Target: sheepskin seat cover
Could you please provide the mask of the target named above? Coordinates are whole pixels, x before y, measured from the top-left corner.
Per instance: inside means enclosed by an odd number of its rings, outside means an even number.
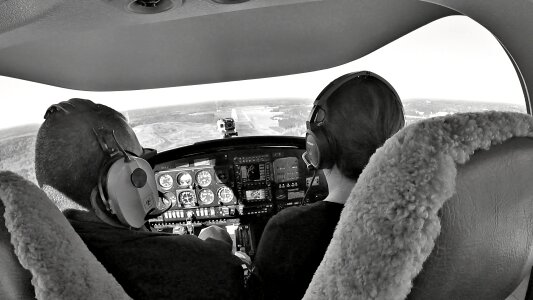
[[[464,164],[476,150],[485,149],[514,137],[533,137],[533,118],[526,114],[503,112],[483,112],[458,114],[424,120],[406,127],[388,140],[371,158],[358,180],[347,202],[324,258],[316,272],[303,299],[405,299],[409,293],[414,279],[432,250],[441,228],[437,212],[455,192],[455,180],[457,172],[456,164]]]
[[[0,198],[5,207],[5,225],[11,236],[11,241],[21,265],[32,273],[31,282],[35,290],[35,296],[40,299],[130,299],[123,289],[90,252],[63,215],[41,189],[18,175],[8,171],[0,171]]]

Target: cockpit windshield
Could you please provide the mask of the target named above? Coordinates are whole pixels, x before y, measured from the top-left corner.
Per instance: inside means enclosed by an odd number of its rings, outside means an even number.
[[[499,43],[486,29],[467,17],[452,16],[431,23],[358,60],[333,68],[308,73],[261,79],[149,90],[106,92],[94,92],[76,91],[10,78],[0,77],[0,84],[3,94],[3,108],[0,113],[0,168],[18,171],[33,180],[33,154],[36,132],[46,109],[52,104],[72,98],[84,98],[107,105],[123,113],[128,119],[143,146],[154,148],[160,152],[206,140],[258,135],[305,136],[305,124],[315,98],[330,81],[346,73],[363,70],[368,70],[379,74],[392,84],[402,99],[408,124],[425,118],[467,111],[498,110],[526,112],[524,97],[518,77],[512,63]]]
[[[276,135],[301,136],[305,135],[305,122],[313,101],[306,99],[271,100],[241,101],[237,102],[231,101],[216,101],[184,106],[176,106],[129,111],[125,113],[142,144],[162,151],[191,144],[200,141],[235,136]]]

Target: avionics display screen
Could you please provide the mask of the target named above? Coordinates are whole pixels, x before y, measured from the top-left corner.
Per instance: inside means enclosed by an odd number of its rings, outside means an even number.
[[[240,170],[241,174],[242,182],[255,181],[261,181],[265,180],[265,164],[263,163],[255,163],[257,164],[242,165]]]
[[[258,190],[248,190],[245,192],[246,196],[246,200],[264,200],[265,198],[265,191],[264,189],[260,189]]]

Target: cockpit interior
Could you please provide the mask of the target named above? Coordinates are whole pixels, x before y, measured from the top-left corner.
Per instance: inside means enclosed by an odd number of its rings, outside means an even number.
[[[25,218],[17,216],[13,178],[7,171],[13,171],[30,183],[37,184],[34,167],[36,135],[46,107],[65,99],[49,95],[52,87],[60,97],[91,98],[121,110],[143,145],[158,150],[146,157],[156,182],[158,216],[147,219],[146,227],[153,232],[198,236],[202,230],[215,224],[231,236],[233,252],[245,253],[252,266],[266,225],[273,216],[290,207],[303,207],[326,199],[330,193],[324,170],[310,167],[305,158],[308,115],[318,92],[330,81],[343,73],[375,68],[389,74],[402,99],[407,127],[377,150],[345,206],[330,246],[303,299],[533,299],[533,278],[529,275],[533,266],[533,198],[529,196],[527,168],[531,162],[533,129],[531,94],[533,83],[533,6],[532,0],[117,0],[71,1],[0,0],[0,90],[2,94],[0,121],[0,196],[6,227],[1,226],[0,262],[10,271],[0,271],[0,298],[10,299],[70,299],[77,287],[62,286],[59,291],[38,286],[42,276],[31,255],[20,254],[31,242],[11,236]],[[468,19],[490,37],[507,64],[505,75],[497,67],[492,75],[476,57],[492,57],[492,50],[479,50],[461,61],[452,59],[456,53],[467,52],[459,43],[426,58],[423,47],[408,48],[409,57],[387,46],[407,44],[415,32],[450,18]],[[468,95],[501,93],[512,99],[465,102],[450,99],[459,84],[472,87]],[[495,81],[486,82],[455,66],[470,63]],[[430,74],[423,66],[430,60],[455,71],[439,75],[439,69]],[[107,298],[130,298],[111,281]],[[420,35],[427,45],[437,44],[445,38],[424,32]],[[461,32],[461,27],[449,27],[465,43],[478,37]],[[238,101],[230,96],[245,88],[255,93],[254,100],[245,95]],[[202,100],[198,91],[227,83]],[[440,89],[429,97],[409,93],[403,82],[412,89],[425,92]],[[158,103],[157,92],[169,97],[156,106],[147,108],[146,103]],[[426,169],[436,173],[421,180],[414,177]],[[58,212],[51,218],[70,228]],[[388,198],[391,193],[405,201],[401,205]],[[292,85],[292,76],[302,76],[302,84]],[[273,98],[273,91],[287,92],[288,96]],[[255,85],[260,80],[273,80],[269,86]],[[293,90],[306,90],[305,96],[294,96]],[[501,90],[512,84],[514,93]],[[91,256],[85,247],[79,251]],[[84,293],[94,287],[88,283]]]
[[[149,220],[151,225],[158,230],[170,232],[193,230],[197,234],[203,227],[214,224],[224,226],[232,231],[236,249],[241,249],[249,255],[253,257],[264,226],[271,216],[286,207],[303,205],[307,202],[316,202],[324,199],[328,193],[327,183],[321,170],[318,174],[308,170],[301,157],[305,149],[305,142],[303,138],[291,137],[266,138],[260,137],[244,137],[237,139],[223,139],[201,143],[168,151],[156,156],[153,161],[156,180],[163,199],[172,205],[170,209],[156,219]]]

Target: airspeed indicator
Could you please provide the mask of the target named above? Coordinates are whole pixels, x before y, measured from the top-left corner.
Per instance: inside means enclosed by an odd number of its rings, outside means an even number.
[[[160,185],[163,189],[167,190],[171,188],[173,184],[173,180],[171,175],[166,174],[161,176],[160,176],[158,181]]]

